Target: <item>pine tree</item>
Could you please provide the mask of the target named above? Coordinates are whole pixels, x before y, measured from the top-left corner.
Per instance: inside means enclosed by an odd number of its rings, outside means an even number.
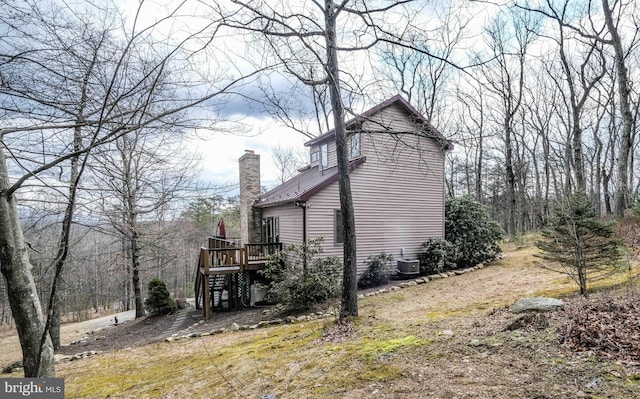
[[[167,314],[175,312],[177,309],[176,301],[172,298],[165,282],[159,278],[153,278],[148,284],[148,297],[145,302],[146,307],[151,314]]]
[[[621,240],[611,238],[613,231],[611,223],[604,222],[599,219],[591,202],[586,194],[580,192],[573,195],[563,204],[556,208],[547,228],[542,231],[542,239],[536,243],[537,247],[543,251],[539,257],[547,261],[542,267],[569,275],[579,285],[581,294],[588,298],[587,282],[611,273],[621,261],[623,254],[621,250],[622,244]]]

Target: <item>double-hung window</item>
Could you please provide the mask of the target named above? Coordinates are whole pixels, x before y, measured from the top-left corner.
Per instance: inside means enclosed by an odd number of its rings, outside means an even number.
[[[320,157],[321,155],[321,164],[323,168],[327,168],[328,166],[328,144],[326,143],[324,144],[322,144],[320,148],[321,152]]]
[[[359,157],[361,154],[361,134],[359,133],[354,133],[350,135],[350,155],[352,159],[355,158]]]

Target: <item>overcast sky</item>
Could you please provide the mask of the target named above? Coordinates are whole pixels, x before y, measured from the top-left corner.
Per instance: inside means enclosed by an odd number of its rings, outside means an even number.
[[[244,154],[245,150],[252,150],[261,155],[261,175],[262,185],[272,189],[277,183],[277,172],[272,157],[272,150],[275,146],[288,147],[302,151],[306,149],[302,144],[309,139],[297,132],[283,126],[268,115],[260,105],[249,106],[246,102],[231,100],[219,116],[235,118],[242,118],[243,134],[236,134],[205,131],[199,132],[190,145],[202,155],[202,179],[214,185],[238,184],[238,158]],[[341,54],[342,77],[357,79],[356,86],[365,82],[367,89],[363,90],[366,100],[360,99],[361,104],[354,104],[354,112],[358,113],[398,93],[386,90],[374,76],[372,65],[379,61],[374,52],[359,52],[356,58],[349,52]],[[249,47],[255,51],[257,41],[247,43],[230,32],[220,44],[213,44],[211,57],[223,65],[231,65],[230,69],[242,73],[244,69],[249,68],[248,61],[234,56],[244,54]],[[186,7],[181,9],[181,15],[192,15],[193,18],[180,19],[183,26],[171,25],[171,33],[166,34],[168,38],[175,39],[189,30],[211,21],[206,17],[210,11],[209,3],[195,1],[186,3]],[[149,25],[173,8],[169,5],[182,3],[174,0],[147,0],[143,5],[144,9],[138,15],[137,23],[141,26]],[[282,79],[282,75],[271,75],[268,86],[283,93],[292,92],[291,87],[295,83]],[[441,5],[439,1],[415,3],[425,5],[421,12],[429,20],[437,18],[438,10]],[[311,96],[290,94],[291,103],[284,106],[303,107],[311,100]],[[127,15],[135,15],[140,0],[117,0],[124,2]],[[245,97],[257,97],[254,92],[256,86],[248,85],[240,89],[247,92]],[[485,6],[476,14],[476,18],[490,7]],[[466,8],[460,8],[459,12],[471,12]],[[367,83],[367,78],[370,82],[377,81],[375,86]],[[293,2],[289,4],[303,5]]]

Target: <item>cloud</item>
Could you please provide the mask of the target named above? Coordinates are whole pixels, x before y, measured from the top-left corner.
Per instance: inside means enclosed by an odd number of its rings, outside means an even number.
[[[194,139],[190,145],[202,156],[202,179],[212,184],[218,185],[229,184],[237,184],[239,179],[238,166],[238,159],[244,154],[245,150],[252,150],[261,156],[261,184],[269,188],[276,185],[278,173],[272,160],[272,148],[278,145],[300,149],[308,139],[301,134],[290,129],[281,127],[276,122],[254,117],[246,117],[243,123],[253,127],[254,136],[250,136],[208,132],[200,134],[200,138]]]

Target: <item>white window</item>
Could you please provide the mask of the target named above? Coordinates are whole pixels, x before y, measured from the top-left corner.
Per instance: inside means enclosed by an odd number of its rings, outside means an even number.
[[[350,144],[351,148],[350,149],[351,158],[355,158],[360,156],[361,154],[361,137],[360,133],[353,133],[350,137]]]
[[[311,163],[317,162],[319,158],[319,152],[316,150],[311,152]]]
[[[321,150],[321,164],[323,168],[329,167],[328,166],[328,144],[326,143],[324,144],[322,144],[320,148]]]

